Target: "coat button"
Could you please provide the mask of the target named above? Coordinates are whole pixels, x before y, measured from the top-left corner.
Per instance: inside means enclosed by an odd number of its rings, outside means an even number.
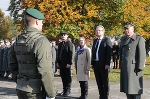
[[[130,51],[130,48],[129,49]]]

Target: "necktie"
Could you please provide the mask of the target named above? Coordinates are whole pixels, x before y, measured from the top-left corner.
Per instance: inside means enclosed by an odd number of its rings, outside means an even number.
[[[96,59],[96,56],[99,44],[100,40],[101,39],[97,39],[95,47],[95,52],[94,59]]]
[[[100,39],[97,39],[95,49],[97,49],[99,44]]]

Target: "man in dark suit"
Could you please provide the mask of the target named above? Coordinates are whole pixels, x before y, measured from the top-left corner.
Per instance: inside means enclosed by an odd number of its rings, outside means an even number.
[[[105,30],[103,26],[101,25],[100,25],[96,27],[96,31],[97,39],[94,40],[92,48],[92,64],[94,71],[99,91],[99,99],[108,99],[109,93],[109,85],[108,72],[109,67],[110,69],[110,65],[112,50],[112,44],[109,38],[108,37],[104,37]]]
[[[126,25],[124,27],[125,31],[125,35],[121,38],[120,47],[120,71],[121,69],[120,76],[120,92],[122,92],[126,93],[127,97],[127,99],[141,99],[141,95],[143,92],[143,78],[142,69],[143,71],[146,55],[145,44],[144,39],[143,37],[134,33],[134,25],[130,23],[126,23]]]
[[[63,92],[60,94],[63,96],[68,96],[70,94],[71,86],[72,79],[71,74],[71,68],[72,62],[73,56],[72,58],[73,54],[73,44],[69,41],[67,40],[68,36],[67,32],[60,32],[61,38],[62,40],[63,41],[59,43],[58,48],[58,52],[57,61],[60,68],[60,75],[62,79],[63,87]]]

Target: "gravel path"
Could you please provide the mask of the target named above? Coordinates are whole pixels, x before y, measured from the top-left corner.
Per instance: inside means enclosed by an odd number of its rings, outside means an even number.
[[[16,95],[15,88],[16,84],[14,82],[1,79],[0,80],[0,99],[18,99]],[[124,93],[121,93],[119,92],[120,88],[120,84],[118,83],[110,83],[110,92],[109,99],[126,99],[126,97]],[[60,97],[58,96],[54,99],[75,99],[80,96],[80,89],[79,84],[76,80],[76,78],[73,78],[72,85],[72,87],[70,97]],[[89,92],[88,99],[98,99],[98,91],[97,86],[95,80],[89,80],[89,90],[88,90]],[[144,94],[142,95],[142,99],[150,99],[150,79],[144,79]],[[60,77],[55,77],[54,80],[59,94],[62,90],[62,83]]]

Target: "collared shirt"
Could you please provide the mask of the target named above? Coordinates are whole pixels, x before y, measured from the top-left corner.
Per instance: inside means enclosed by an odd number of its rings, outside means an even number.
[[[96,61],[99,61],[99,56],[98,52],[99,54],[99,49],[101,42],[103,38],[104,37],[98,38],[98,43],[97,41],[98,45],[96,53]]]

